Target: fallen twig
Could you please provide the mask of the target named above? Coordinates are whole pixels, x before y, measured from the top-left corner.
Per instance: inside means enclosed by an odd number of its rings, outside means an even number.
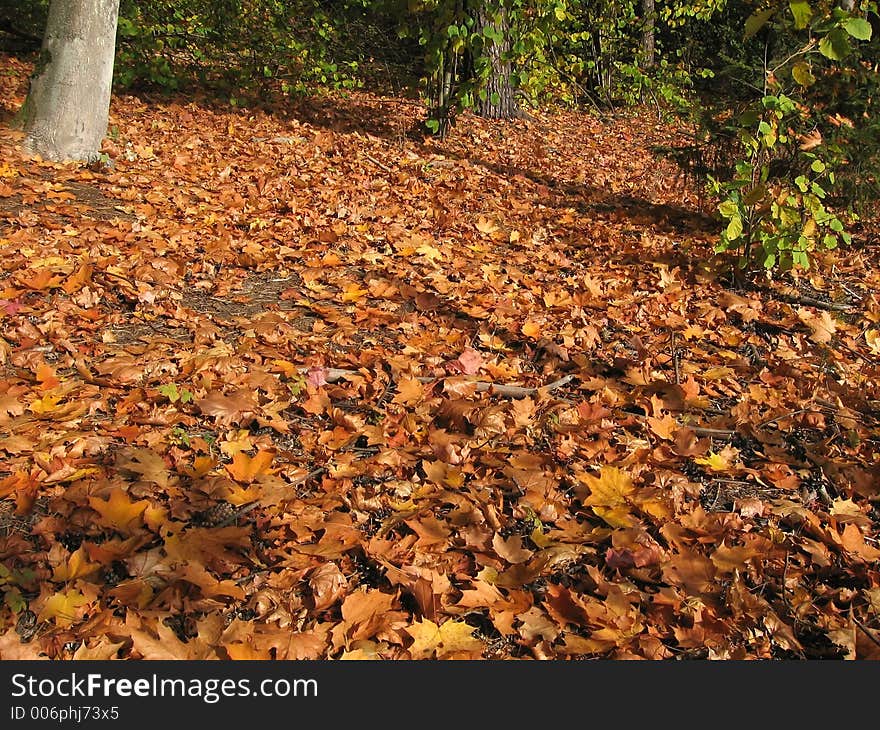
[[[370,155],[364,152],[364,157],[388,173],[392,173],[393,171],[392,169],[380,161],[376,159]]]
[[[517,399],[536,396],[542,393],[548,393],[564,386],[571,382],[576,376],[569,374],[553,381],[544,386],[528,387],[501,384],[493,381],[472,381],[476,388],[476,392],[488,392],[492,394]],[[323,376],[328,383],[336,382],[352,375],[361,374],[356,370],[333,368],[325,368]],[[442,378],[426,376],[416,376],[417,381],[425,384],[434,382]],[[304,375],[314,369],[309,367],[299,367],[298,371]]]

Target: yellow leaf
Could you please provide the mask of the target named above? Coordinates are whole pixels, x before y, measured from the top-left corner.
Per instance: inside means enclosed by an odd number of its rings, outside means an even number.
[[[416,249],[416,253],[426,257],[432,262],[443,259],[443,253],[438,249],[428,244],[424,244]]]
[[[635,521],[630,512],[627,497],[636,491],[629,474],[613,466],[603,466],[598,477],[588,474],[583,475],[582,480],[586,489],[580,488],[576,489],[577,494],[585,506],[591,506],[595,514],[613,527],[623,527],[635,525]]]
[[[437,658],[459,652],[481,652],[484,644],[479,640],[473,637],[474,628],[463,621],[448,620],[439,627],[441,646],[437,652]]]
[[[238,430],[227,440],[220,443],[220,449],[223,454],[228,457],[233,457],[238,453],[242,451],[246,451],[252,448],[254,444],[254,438],[247,429]]]
[[[534,338],[538,338],[542,331],[540,324],[531,320],[527,320],[521,327],[521,332],[528,337]]]
[[[629,512],[629,508],[625,505],[613,507],[606,507],[597,505],[592,508],[595,514],[612,527],[618,528],[635,526],[636,521]]]
[[[126,532],[137,522],[141,522],[141,516],[150,505],[149,501],[143,500],[134,503],[121,488],[113,489],[107,501],[96,497],[89,497],[89,505],[101,515],[100,523],[105,526],[110,527],[120,532]]]
[[[404,630],[415,640],[409,648],[410,656],[414,659],[428,659],[434,657],[439,658],[457,652],[478,652],[482,650],[483,644],[472,636],[475,628],[463,622],[451,620],[439,626],[428,619],[423,619]]]
[[[717,380],[734,375],[734,371],[731,367],[722,366],[709,369],[703,375],[704,378],[710,380]]]
[[[710,451],[707,457],[694,459],[696,464],[707,466],[714,471],[723,472],[729,470],[731,466],[730,462],[721,454]]]
[[[62,627],[68,627],[76,620],[79,609],[90,601],[81,592],[74,590],[64,592],[58,592],[49,597],[38,616],[38,621],[54,620],[56,625]]]
[[[880,355],[880,331],[871,329],[865,332],[865,338],[873,354]]]
[[[30,404],[29,409],[32,412],[39,415],[49,413],[55,409],[59,402],[63,399],[62,395],[49,393],[42,398],[34,401]]]
[[[101,567],[99,563],[93,563],[88,561],[84,548],[81,545],[77,550],[70,555],[66,564],[57,566],[54,571],[52,580],[56,582],[65,582],[89,575],[98,571]]]
[[[613,466],[603,466],[598,477],[588,474],[584,474],[584,479],[590,490],[590,494],[584,499],[584,504],[590,506],[615,506],[625,504],[627,496],[633,493],[634,489],[631,478],[627,473]]]
[[[476,223],[476,227],[479,232],[486,234],[491,234],[498,230],[497,224],[493,221],[480,216]]]

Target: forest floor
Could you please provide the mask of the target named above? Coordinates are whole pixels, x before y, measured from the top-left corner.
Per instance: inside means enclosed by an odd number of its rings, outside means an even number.
[[[730,262],[711,253],[719,230],[696,183],[655,150],[687,143],[651,109],[601,116],[584,112],[534,112],[531,119],[504,124],[463,116],[446,141],[418,141],[407,133],[422,112],[415,102],[361,92],[254,108],[227,108],[188,98],[115,96],[105,150],[116,165],[109,170],[28,160],[8,122],[24,98],[28,66],[0,56],[0,658],[293,659],[880,658],[880,245],[864,229],[851,248],[818,256],[815,271],[745,289],[732,286]]]

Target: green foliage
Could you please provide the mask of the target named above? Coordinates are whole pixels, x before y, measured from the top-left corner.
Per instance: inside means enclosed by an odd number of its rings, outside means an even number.
[[[220,2],[205,0],[160,0],[151,4],[123,0],[120,10],[116,70],[116,83],[124,87],[148,85],[172,91],[190,83],[222,90],[234,95],[238,91],[266,85],[276,79],[285,92],[305,92],[315,84],[324,88],[351,89],[362,84],[359,74],[363,61],[373,51],[368,44],[378,29],[366,22],[363,4],[355,0],[327,3],[320,0],[224,0]]]
[[[761,101],[761,114],[750,110],[741,117],[740,140],[750,155],[736,164],[733,180],[721,182],[711,178],[711,190],[723,199],[718,208],[726,223],[716,250],[720,252],[734,249],[740,252],[740,266],[745,268],[754,261],[766,269],[809,268],[811,253],[819,249],[833,249],[840,243],[850,243],[851,239],[839,217],[826,207],[826,182],[833,184],[836,177],[825,161],[814,151],[799,149],[795,159],[788,161],[784,168],[786,175],[773,177],[772,167],[795,142],[788,131],[792,117],[797,114],[797,104],[785,95],[767,95]],[[792,180],[789,175],[796,168],[799,172]]]
[[[743,41],[764,35],[765,53],[761,63],[763,93],[752,101],[747,99],[739,118],[738,138],[746,157],[735,164],[733,174],[726,180],[710,179],[710,189],[717,197],[725,226],[717,247],[719,251],[737,250],[742,268],[756,262],[767,269],[809,268],[811,253],[851,242],[844,220],[857,220],[853,191],[877,184],[877,152],[880,147],[880,131],[867,112],[877,110],[871,91],[877,87],[876,69],[871,73],[863,59],[859,42],[872,39],[871,24],[838,8],[825,11],[804,0],[794,0],[750,13],[744,24]],[[869,133],[860,130],[840,111],[846,106],[855,107],[868,122]],[[853,168],[860,158],[869,160],[869,174],[856,182],[853,178]],[[868,143],[860,150],[851,144],[856,136]],[[842,85],[849,91],[846,99],[836,90]]]
[[[189,403],[193,400],[194,396],[192,392],[185,388],[178,389],[178,386],[173,382],[158,387],[158,392],[167,398],[171,403],[175,403],[179,402],[183,404]]]
[[[37,575],[30,569],[13,570],[0,563],[0,591],[3,595],[3,603],[12,613],[16,614],[27,608],[27,602],[22,594],[22,590],[28,592],[34,589]]]

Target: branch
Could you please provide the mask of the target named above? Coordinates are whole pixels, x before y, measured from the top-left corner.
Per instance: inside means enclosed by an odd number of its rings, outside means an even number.
[[[570,374],[557,379],[543,386],[535,387],[526,387],[501,384],[491,381],[471,381],[475,384],[477,392],[488,392],[495,395],[517,399],[536,396],[542,393],[548,393],[564,386],[574,380],[575,376]],[[333,368],[325,368],[324,379],[331,384],[352,375],[359,375],[359,371],[347,369]],[[415,379],[425,384],[437,381],[437,377],[419,376]],[[299,366],[298,371],[303,374],[308,373],[312,368]]]
[[[8,20],[0,20],[0,30],[15,37],[37,44],[38,46],[42,44],[42,39],[23,31],[18,30],[10,24]]]

